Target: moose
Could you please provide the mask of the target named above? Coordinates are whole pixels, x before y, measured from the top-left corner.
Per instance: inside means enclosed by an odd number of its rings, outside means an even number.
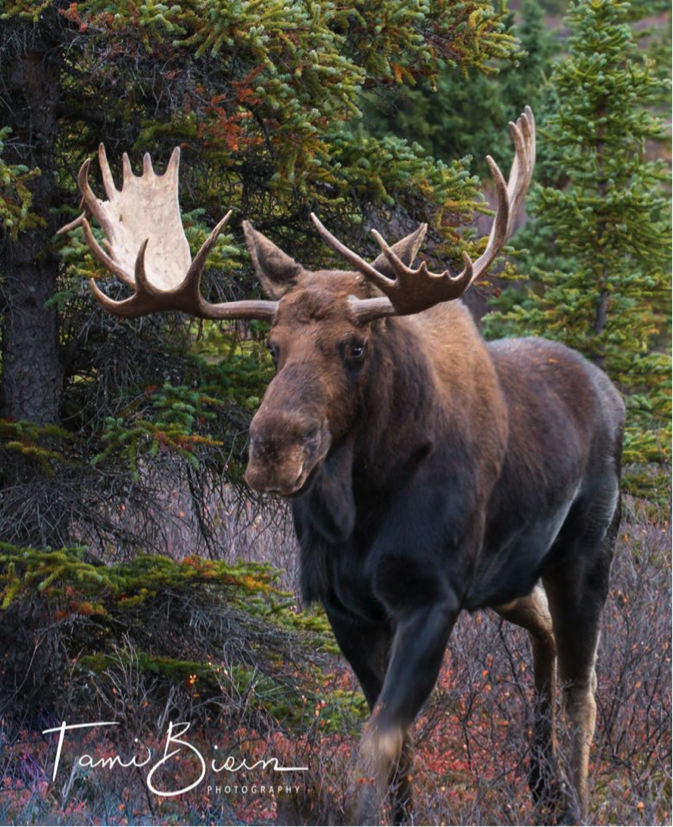
[[[528,631],[533,651],[535,700],[528,783],[540,818],[576,824],[587,818],[589,753],[595,726],[596,653],[620,513],[620,467],[625,405],[603,371],[561,344],[529,337],[485,343],[460,297],[476,279],[483,277],[506,243],[532,177],[535,158],[535,124],[529,107],[510,128],[516,151],[508,182],[489,156],[498,204],[485,250],[474,262],[465,254],[461,273],[432,273],[425,261],[413,267],[426,233],[426,224],[391,246],[374,230],[381,253],[371,264],[343,244],[312,214],[316,230],[350,269],[309,271],[247,222],[242,224],[254,268],[268,299],[210,304],[200,294],[200,280],[207,256],[231,213],[219,222],[192,261],[178,209],[179,147],[174,150],[164,175],[156,175],[146,154],[142,176],[134,176],[127,154],[123,156],[123,188],[117,189],[101,144],[99,160],[107,201],[99,200],[89,186],[87,160],[78,174],[84,212],[60,232],[81,226],[93,255],[134,294],[114,302],[91,280],[92,291],[105,310],[124,319],[173,309],[206,319],[255,319],[270,322],[269,347],[277,370],[252,421],[246,481],[255,490],[290,498],[300,551],[302,599],[322,602],[341,650],[356,675],[372,713],[359,748],[359,774],[371,782],[358,785],[356,824],[378,823],[389,799],[395,824],[413,819],[411,725],[436,684],[451,632],[460,612],[489,608]],[[556,660],[568,733],[568,767],[561,766],[554,730]],[[96,218],[108,239],[103,250],[91,232],[90,219]]]

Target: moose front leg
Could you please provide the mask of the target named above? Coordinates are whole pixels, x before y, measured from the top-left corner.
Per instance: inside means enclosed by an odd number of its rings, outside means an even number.
[[[405,806],[400,793],[406,789],[410,800],[411,787],[408,777],[410,743],[407,731],[434,687],[438,677],[447,643],[458,613],[458,602],[452,594],[427,605],[404,610],[398,616],[392,651],[382,690],[363,738],[360,750],[361,773],[363,782],[358,802],[357,824],[379,823],[380,810],[392,778],[402,785],[398,790],[395,820],[400,820],[405,814],[409,817],[410,801]]]
[[[360,684],[370,709],[373,713],[380,695],[388,666],[393,635],[392,629],[388,623],[372,623],[352,614],[333,596],[323,604],[341,651],[349,662]],[[413,768],[413,748],[410,736],[406,733],[399,759],[391,768],[389,781],[392,795],[393,815],[393,824],[401,824],[409,820],[412,802],[412,792],[410,779]]]

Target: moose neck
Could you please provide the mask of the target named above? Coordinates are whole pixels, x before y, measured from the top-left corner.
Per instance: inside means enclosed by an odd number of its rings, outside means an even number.
[[[368,379],[353,437],[353,480],[356,487],[381,489],[387,480],[399,480],[402,475],[408,479],[416,463],[432,452],[442,451],[450,466],[462,461],[461,456],[479,456],[491,472],[500,462],[507,439],[508,421],[507,408],[491,356],[466,307],[459,301],[431,309],[420,317],[394,318],[378,323],[372,340],[373,350]]]
[[[420,336],[407,320],[394,318],[380,323],[374,332],[372,361],[369,366],[369,379],[363,398],[353,441],[353,482],[356,488],[379,490],[399,473],[410,473],[417,462],[431,450],[443,415],[437,400],[433,367]]]

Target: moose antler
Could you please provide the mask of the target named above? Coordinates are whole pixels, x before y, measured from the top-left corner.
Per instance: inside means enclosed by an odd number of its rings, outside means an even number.
[[[86,160],[79,171],[78,182],[83,199],[84,213],[74,221],[61,228],[58,233],[68,232],[81,225],[89,249],[108,271],[135,291],[133,297],[120,301],[114,301],[104,294],[92,278],[90,284],[95,296],[107,311],[120,317],[133,318],[160,311],[179,310],[201,318],[218,319],[233,319],[240,318],[270,320],[275,312],[278,302],[257,300],[212,304],[205,301],[200,292],[201,275],[208,255],[231,215],[230,210],[213,230],[192,261],[189,246],[181,221],[178,199],[180,148],[174,149],[165,173],[161,175],[154,174],[150,154],[144,155],[142,176],[134,176],[127,153],[123,154],[123,182],[121,191],[116,188],[109,166],[103,144],[100,144],[98,155],[107,201],[100,201],[92,191],[88,179],[90,160]],[[92,233],[89,220],[92,216],[96,218],[107,236],[105,251],[98,243]]]
[[[495,181],[498,201],[497,211],[484,253],[473,264],[467,252],[463,252],[464,270],[453,278],[447,270],[440,274],[431,273],[424,261],[415,270],[405,265],[377,231],[372,232],[397,278],[390,279],[343,244],[328,231],[313,213],[311,217],[320,234],[331,247],[340,254],[384,293],[384,297],[352,301],[352,306],[359,321],[363,323],[387,315],[409,315],[418,313],[436,304],[460,297],[476,279],[484,275],[511,235],[515,217],[523,201],[531,180],[535,161],[535,125],[532,110],[528,106],[516,122],[509,125],[516,151],[507,185],[498,166],[490,156],[486,158]]]

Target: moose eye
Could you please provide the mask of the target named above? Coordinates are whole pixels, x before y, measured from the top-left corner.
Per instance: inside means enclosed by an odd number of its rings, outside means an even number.
[[[358,362],[363,358],[366,346],[366,342],[356,341],[352,341],[347,343],[346,343],[343,349],[343,354],[346,360],[352,362]]]
[[[277,346],[269,343],[267,346],[268,351],[271,356],[275,368],[277,368],[278,364],[279,356],[279,351]]]

